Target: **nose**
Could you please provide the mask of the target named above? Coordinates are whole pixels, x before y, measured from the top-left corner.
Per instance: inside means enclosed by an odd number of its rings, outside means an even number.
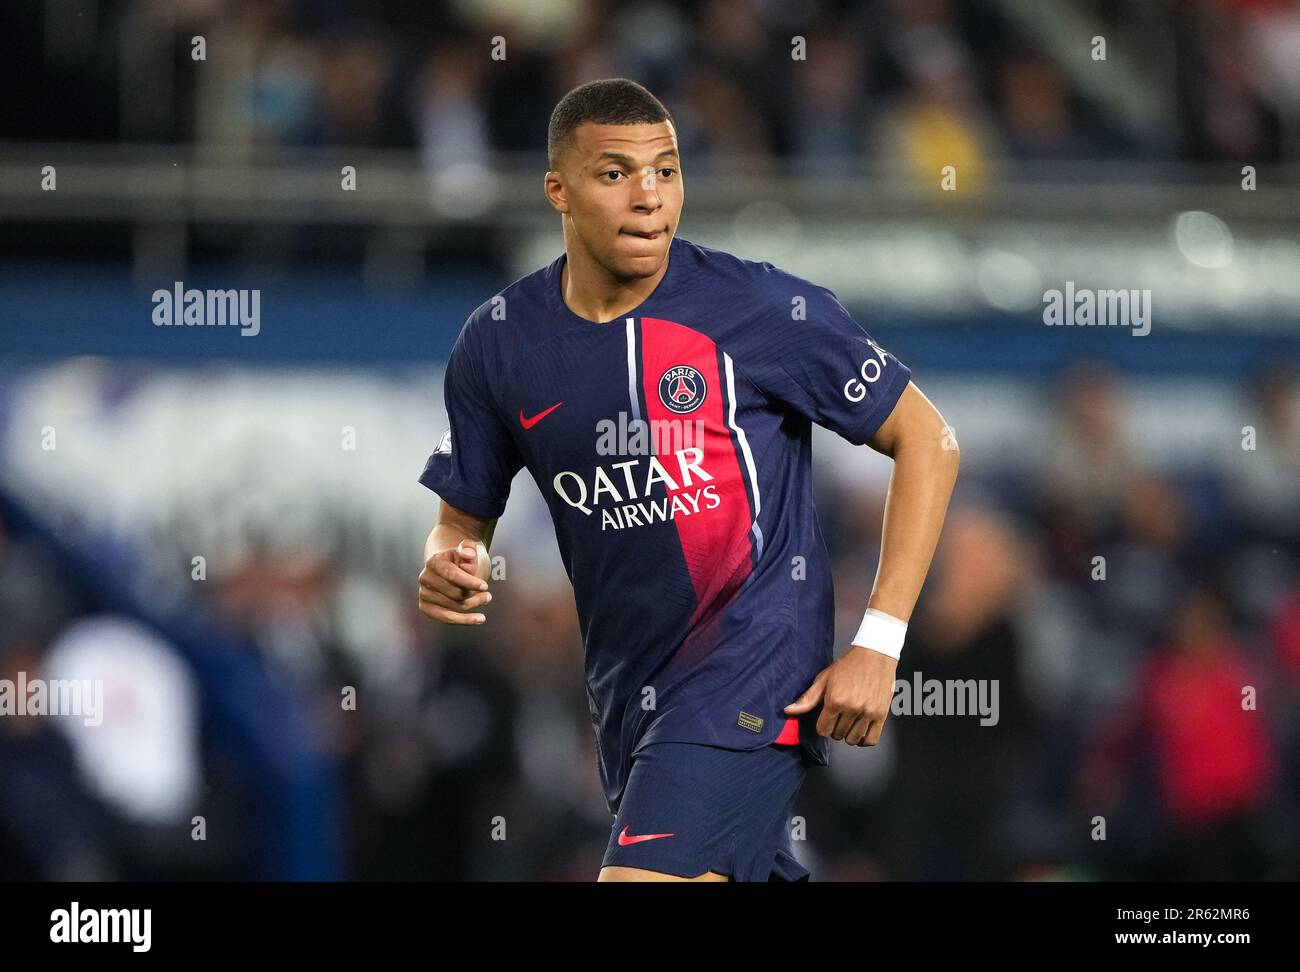
[[[657,174],[653,169],[641,174],[637,180],[639,188],[633,193],[632,200],[633,208],[640,213],[652,213],[662,206],[662,201],[657,191]]]

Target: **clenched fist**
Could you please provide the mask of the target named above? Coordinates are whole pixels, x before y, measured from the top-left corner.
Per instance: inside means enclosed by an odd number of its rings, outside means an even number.
[[[491,600],[492,595],[488,591],[491,563],[485,543],[464,539],[459,546],[436,551],[426,562],[419,576],[419,610],[429,618],[451,624],[482,624],[486,619],[485,615],[475,611]]]

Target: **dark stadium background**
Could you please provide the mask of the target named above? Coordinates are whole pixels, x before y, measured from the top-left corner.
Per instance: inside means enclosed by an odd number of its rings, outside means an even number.
[[[997,679],[1000,718],[891,716],[878,747],[833,746],[831,767],[811,772],[799,799],[799,854],[818,879],[1296,878],[1300,868],[1300,403],[1300,3],[1264,0],[882,0],[862,3],[303,0],[9,0],[0,14],[0,57],[12,69],[0,112],[0,678],[103,672],[110,716],[95,730],[54,719],[0,717],[0,878],[595,879],[610,822],[598,785],[573,601],[540,496],[523,472],[492,547],[507,568],[481,631],[437,627],[416,613],[416,573],[438,500],[415,480],[444,427],[440,370],[465,315],[503,286],[562,252],[558,220],[542,198],[547,115],[566,90],[595,77],[631,76],[664,100],[678,126],[687,199],[679,236],[775,264],[832,288],[881,345],[898,354],[959,435],[962,477],[899,667],[899,677]],[[834,559],[840,649],[855,629],[874,579],[888,460],[816,430],[819,515]],[[153,325],[151,293],[185,287],[260,290],[261,332]],[[1043,325],[1043,294],[1066,286],[1151,290],[1151,331]]]

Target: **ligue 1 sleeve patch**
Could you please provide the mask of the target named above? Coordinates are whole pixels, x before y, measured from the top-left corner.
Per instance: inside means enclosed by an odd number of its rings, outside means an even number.
[[[451,439],[451,431],[450,426],[443,434],[439,441],[437,446],[434,451],[433,455],[450,455],[452,450]]]
[[[739,712],[738,725],[754,732],[761,732],[765,720],[762,717],[742,711]]]

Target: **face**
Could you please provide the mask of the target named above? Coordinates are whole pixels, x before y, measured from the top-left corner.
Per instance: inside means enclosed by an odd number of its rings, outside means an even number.
[[[683,201],[683,188],[675,129],[667,122],[631,125],[600,125],[585,122],[575,130],[575,143],[557,171],[547,172],[546,191],[554,207],[564,215],[570,236],[617,279],[633,279],[653,276],[663,264],[678,223]]]

